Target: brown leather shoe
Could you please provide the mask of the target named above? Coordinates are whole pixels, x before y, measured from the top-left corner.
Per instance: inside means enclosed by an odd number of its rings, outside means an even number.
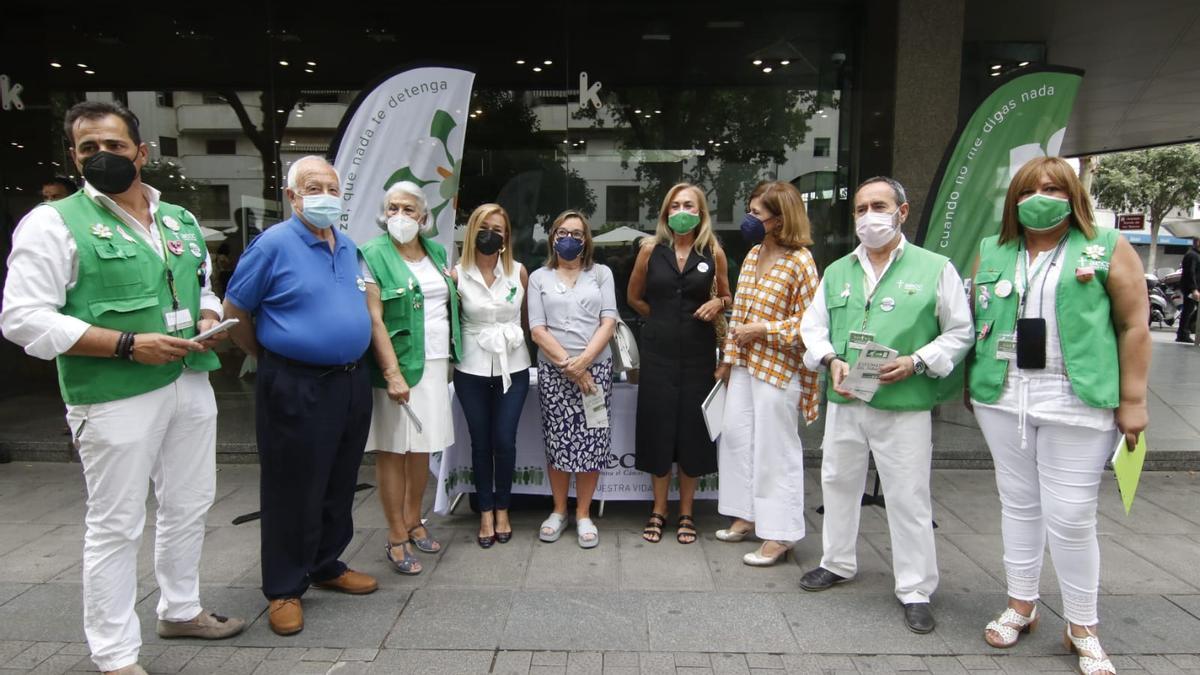
[[[336,578],[313,584],[319,588],[350,594],[368,594],[377,590],[378,584],[374,578],[366,574],[349,569],[346,569],[341,575]]]
[[[303,628],[303,611],[300,598],[281,598],[269,600],[269,607],[268,611],[270,627],[277,634],[283,636],[290,635],[300,632]]]

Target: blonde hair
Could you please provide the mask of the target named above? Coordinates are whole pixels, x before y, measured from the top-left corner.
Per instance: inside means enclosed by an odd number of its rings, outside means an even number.
[[[578,218],[583,225],[584,239],[584,245],[579,258],[584,269],[591,269],[593,262],[593,243],[590,225],[586,217],[580,211],[568,209],[557,216],[553,222],[548,234],[548,256],[545,263],[546,267],[553,269],[558,267],[559,259],[554,245],[557,231],[565,221],[571,218]]]
[[[699,252],[710,253],[715,249],[720,248],[720,244],[714,234],[708,205],[704,192],[694,185],[689,183],[679,183],[670,188],[663,200],[658,217],[656,230],[654,236],[642,239],[642,246],[661,244],[669,246],[673,245],[673,233],[668,224],[670,205],[678,193],[684,190],[690,190],[695,194],[700,217],[700,222],[694,230],[695,236],[693,247]]]
[[[764,181],[754,188],[749,200],[757,198],[765,209],[782,220],[782,225],[774,231],[775,240],[782,246],[793,249],[804,248],[813,245],[810,222],[807,216],[803,199],[796,187],[785,181]]]
[[[464,270],[475,266],[476,244],[475,240],[485,220],[494,214],[500,215],[504,221],[504,244],[500,252],[500,260],[506,275],[511,275],[513,268],[513,259],[511,243],[512,237],[512,228],[510,219],[505,209],[496,203],[485,203],[476,208],[469,218],[463,242],[463,251],[461,263]]]
[[[1017,214],[1017,203],[1026,193],[1037,192],[1042,174],[1046,175],[1054,184],[1067,192],[1072,213],[1068,217],[1070,227],[1076,227],[1090,240],[1096,237],[1095,218],[1090,200],[1074,170],[1066,161],[1058,157],[1038,157],[1029,161],[1018,170],[1011,181],[1004,201],[1000,234],[998,243],[1003,244],[1018,238],[1024,233]]]

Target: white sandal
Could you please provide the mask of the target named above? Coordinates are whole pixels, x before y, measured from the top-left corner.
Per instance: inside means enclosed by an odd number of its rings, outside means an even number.
[[[1092,675],[1096,673],[1111,673],[1115,675],[1116,670],[1101,646],[1098,637],[1092,632],[1090,628],[1084,627],[1087,632],[1086,636],[1078,637],[1072,634],[1068,624],[1064,637],[1064,646],[1071,652],[1078,655],[1078,671],[1084,675]]]
[[[596,547],[599,542],[599,536],[598,529],[590,518],[578,519],[576,526],[578,543],[581,548],[588,549]]]
[[[567,525],[567,517],[565,514],[553,513],[541,524],[539,531],[539,539],[544,542],[551,543],[557,541],[561,536]],[[545,531],[551,530],[549,534]]]
[[[1029,616],[1022,615],[1011,607],[1006,608],[1004,612],[986,625],[984,637],[986,642],[991,646],[997,648],[1008,648],[1015,645],[1022,633],[1032,633],[1036,628],[1039,618],[1035,604]],[[993,642],[988,636],[988,630],[995,633],[1000,637],[1000,642]]]

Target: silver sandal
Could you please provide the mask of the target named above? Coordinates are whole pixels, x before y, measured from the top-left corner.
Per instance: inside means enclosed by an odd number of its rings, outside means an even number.
[[[434,539],[428,527],[421,525],[413,528],[409,531],[410,537],[417,549],[425,553],[439,553],[442,547],[440,543]],[[425,528],[426,536],[421,538],[416,537],[413,533],[420,528]]]
[[[411,540],[406,540],[395,544],[388,542],[385,546],[386,557],[397,572],[406,575],[414,575],[419,574],[423,570],[417,557],[410,552],[407,545],[411,543]],[[399,549],[402,555],[398,561],[393,554],[393,551]]]

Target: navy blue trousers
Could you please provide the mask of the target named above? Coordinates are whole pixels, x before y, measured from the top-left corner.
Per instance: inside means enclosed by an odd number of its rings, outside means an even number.
[[[511,387],[504,393],[501,376],[485,377],[466,374],[456,370],[454,374],[455,391],[464,412],[471,440],[474,484],[480,510],[509,509],[516,453],[516,433],[529,387],[529,370],[512,373]]]
[[[302,596],[310,584],[336,578],[347,568],[339,558],[353,537],[352,506],[372,411],[369,375],[364,364],[353,370],[323,370],[290,362],[262,349],[258,364],[256,391],[257,440],[261,470],[260,486],[262,577],[264,595],[270,599]]]

